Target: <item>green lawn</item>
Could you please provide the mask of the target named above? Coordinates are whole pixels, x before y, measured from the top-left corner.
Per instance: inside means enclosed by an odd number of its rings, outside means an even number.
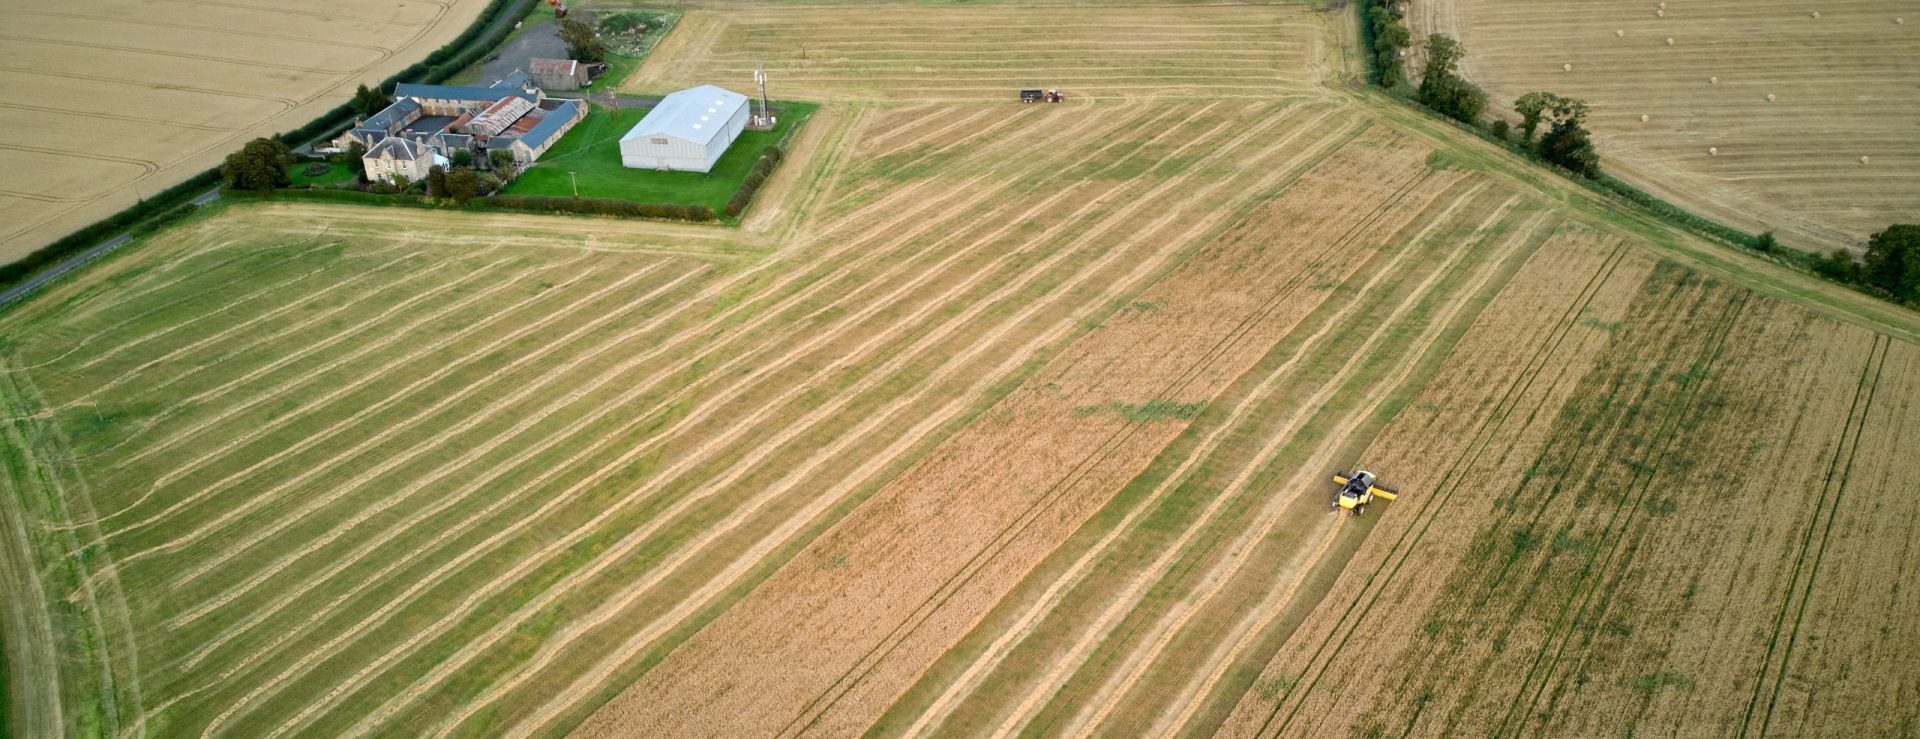
[[[290,166],[289,173],[293,187],[330,187],[338,184],[352,181],[355,175],[350,168],[344,165],[326,162],[327,170],[324,174],[308,176],[305,171],[314,164],[297,162]]]
[[[579,197],[616,199],[645,203],[707,205],[720,212],[765,148],[782,140],[815,110],[815,104],[788,102],[776,104],[777,128],[768,132],[744,131],[710,173],[670,172],[626,168],[621,163],[618,139],[644,117],[647,111],[632,109],[609,110],[597,106],[533,166],[505,189],[507,195],[572,196],[574,187],[569,172],[578,177]]]

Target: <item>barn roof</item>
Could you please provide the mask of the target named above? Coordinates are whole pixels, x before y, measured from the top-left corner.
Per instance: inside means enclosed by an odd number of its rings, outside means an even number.
[[[579,62],[572,59],[560,59],[530,58],[526,70],[534,75],[556,75],[571,76],[576,73]]]
[[[519,138],[529,147],[538,147],[579,116],[581,102],[566,99],[557,107],[551,110],[533,127]]]
[[[507,97],[519,97],[532,102],[538,101],[533,93],[518,89],[417,84],[411,83],[399,83],[396,87],[395,96],[399,98],[429,98],[459,100],[497,101]]]
[[[390,133],[396,130],[408,121],[408,116],[420,110],[420,104],[414,99],[402,97],[394,101],[390,105],[364,120],[358,128],[377,129]]]
[[[657,135],[668,135],[704,145],[749,101],[746,96],[712,85],[702,85],[668,94],[638,123],[623,137],[622,141]]]
[[[506,76],[490,85],[489,89],[508,88],[516,89],[530,86],[530,78],[524,70],[515,69]]]

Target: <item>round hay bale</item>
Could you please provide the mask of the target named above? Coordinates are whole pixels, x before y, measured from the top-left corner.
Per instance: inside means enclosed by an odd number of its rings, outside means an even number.
[[[1656,10],[1656,17],[1664,17],[1665,13],[1664,9]]]
[[[1642,123],[1650,122],[1650,116],[1646,114],[1642,114],[1639,118]]]
[[[1573,65],[1569,63],[1567,64],[1563,64],[1563,71],[1569,72],[1573,71]]]
[[[1776,102],[1776,95],[1771,93],[1766,95],[1766,99],[1770,102]]]
[[[1896,25],[1900,25],[1904,24],[1904,18],[1897,17],[1895,20]]]
[[[1675,39],[1670,37],[1665,40],[1666,41],[1666,45],[1671,46],[1675,46]]]
[[[1717,147],[1709,147],[1709,154],[1712,156],[1717,156],[1718,152]]]
[[[1718,76],[1711,76],[1709,79],[1709,83],[1712,85],[1717,85],[1718,81]]]
[[[1616,32],[1616,37],[1624,37],[1624,30],[1618,30],[1617,28]]]
[[[1864,155],[1860,157],[1860,164],[1864,165],[1868,164],[1870,160],[1870,157]]]
[[[1821,16],[1819,11],[1812,11],[1810,15],[1814,19],[1819,19]]]

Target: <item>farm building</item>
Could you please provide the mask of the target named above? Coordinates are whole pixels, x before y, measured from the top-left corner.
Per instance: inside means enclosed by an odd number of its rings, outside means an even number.
[[[571,59],[552,59],[534,58],[529,60],[527,70],[535,84],[544,89],[563,91],[578,90],[590,80],[588,66]]]
[[[747,125],[749,114],[748,97],[710,84],[670,93],[619,141],[624,167],[709,172]]]
[[[517,166],[529,166],[586,114],[586,105],[582,101],[549,99],[525,72],[517,72],[487,87],[397,84],[393,104],[360,122],[334,141],[334,147],[344,149],[356,141],[368,149],[364,158],[372,179],[376,152],[383,141],[398,137],[438,157],[449,158],[461,148],[480,156],[491,150],[512,151]]]

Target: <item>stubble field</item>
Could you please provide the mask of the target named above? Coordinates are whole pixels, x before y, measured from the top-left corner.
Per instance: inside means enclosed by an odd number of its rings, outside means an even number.
[[[284,0],[253,2],[87,0],[60,4],[14,4],[3,11],[8,61],[0,62],[0,124],[8,133],[0,148],[0,168],[9,174],[0,194],[0,259],[7,262],[218,164],[222,157],[250,138],[290,130],[349,98],[357,84],[377,82],[451,40],[478,16],[486,0],[421,0],[402,2],[348,0],[319,7]]]
[[[938,97],[825,107],[743,228],[304,205],[239,205],[190,220],[0,316],[5,621],[7,640],[14,725],[131,736],[819,735],[1573,733],[1830,734],[1873,695],[1891,733],[1916,709],[1912,683],[1916,574],[1905,563],[1920,504],[1904,494],[1898,453],[1920,428],[1913,315],[1878,325],[1832,294],[1761,265],[1699,258],[1683,237],[1636,220],[1369,98],[1283,85],[1215,100],[1137,96],[1042,106],[949,104]],[[1404,495],[1356,520],[1328,513],[1329,473],[1358,462],[1385,474]],[[993,7],[946,22],[1004,23]]]
[[[751,85],[756,67],[765,66],[774,97],[874,101],[1007,101],[1022,88],[1056,88],[1072,98],[1271,97],[1276,88],[1309,89],[1319,78],[1311,65],[1321,59],[1319,21],[1292,5],[1197,6],[1161,5],[1031,7],[1012,4],[972,8],[872,4],[859,6],[694,8],[687,11],[674,34],[622,88],[652,93],[707,82],[744,88]]]
[[[1409,16],[1417,36],[1438,30],[1460,39],[1469,52],[1462,69],[1490,92],[1492,106],[1506,112],[1518,95],[1542,89],[1579,97],[1593,105],[1592,126],[1609,170],[1686,208],[1751,231],[1776,230],[1784,242],[1804,248],[1862,250],[1868,235],[1912,216],[1912,205],[1920,200],[1920,98],[1914,85],[1915,61],[1920,58],[1920,9],[1903,0],[1851,0],[1813,5],[1775,0],[1693,0],[1665,3],[1601,3],[1572,0],[1520,3],[1485,0],[1422,0],[1410,4]]]

